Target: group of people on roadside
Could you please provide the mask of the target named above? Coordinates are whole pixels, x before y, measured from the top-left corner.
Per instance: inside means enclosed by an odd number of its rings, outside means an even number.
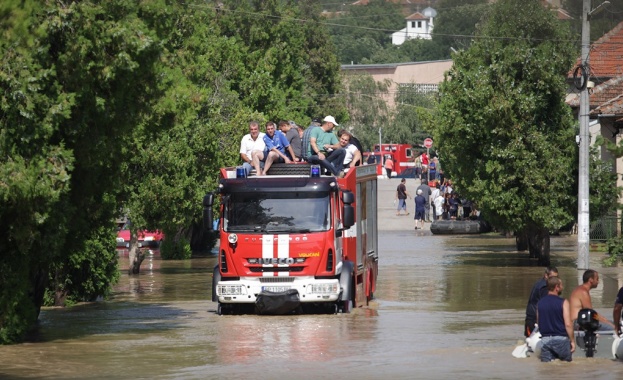
[[[425,222],[430,222],[434,220],[453,220],[467,218],[474,220],[480,219],[480,212],[476,207],[474,203],[466,199],[461,199],[453,189],[451,180],[446,179],[442,185],[436,181],[432,189],[426,181],[421,181],[421,183],[416,189],[416,195],[414,199],[415,205],[415,229],[423,229]],[[395,201],[397,205],[396,212],[397,216],[410,214],[407,209],[406,200],[411,197],[406,188],[406,179],[402,178],[396,190]]]
[[[439,159],[437,156],[429,157],[428,152],[423,152],[415,157],[414,161],[415,167],[415,178],[418,178],[422,181],[430,182],[431,181],[437,181],[440,183],[444,183],[444,173],[441,167]]]
[[[560,297],[564,288],[562,279],[558,278],[558,268],[550,266],[546,268],[542,278],[537,281],[532,288],[526,309],[526,315],[524,329],[524,336],[529,337],[538,326],[538,331],[541,335],[542,346],[541,351],[541,362],[547,362],[557,359],[564,361],[572,361],[572,354],[575,350],[575,341],[574,332],[577,328],[576,323],[580,309],[593,309],[590,291],[599,285],[599,272],[589,269],[583,273],[582,284],[576,287],[571,293],[568,299]],[[613,323],[602,315],[595,314],[599,321],[613,327],[617,335],[621,335],[621,325],[623,302],[623,287],[618,291],[613,310]]]
[[[266,175],[273,163],[288,163],[307,162],[315,165],[319,165],[328,173],[341,178],[345,175],[344,169],[362,164],[361,144],[351,133],[344,129],[340,130],[337,136],[334,132],[334,128],[339,125],[333,116],[328,115],[323,119],[314,119],[309,127],[305,130],[292,121],[280,121],[277,128],[274,122],[270,121],[265,124],[265,132],[260,132],[259,122],[255,121],[249,122],[249,133],[242,138],[240,145],[240,154],[247,177],[253,170],[257,176]]]

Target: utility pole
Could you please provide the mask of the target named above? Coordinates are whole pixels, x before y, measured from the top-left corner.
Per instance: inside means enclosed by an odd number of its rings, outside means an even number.
[[[590,31],[590,17],[602,10],[604,6],[609,4],[609,1],[605,1],[593,10],[591,10],[591,0],[583,0],[582,22],[581,57],[581,65],[585,68],[582,70],[582,84],[580,95],[579,124],[580,128],[579,163],[578,194],[578,252],[577,269],[589,269],[589,246],[590,238],[589,231],[590,227],[589,210],[589,148],[590,144],[589,121],[589,116],[590,108],[587,84],[589,77]]]
[[[578,252],[577,269],[589,269],[589,242],[590,238],[589,231],[590,226],[589,221],[589,148],[590,143],[589,126],[589,107],[588,90],[584,84],[580,94],[579,123],[580,127],[579,164],[578,193]],[[581,56],[581,64],[588,70],[590,47],[590,26],[589,22],[590,4],[590,0],[583,0],[582,23]],[[581,80],[588,81],[587,77]]]

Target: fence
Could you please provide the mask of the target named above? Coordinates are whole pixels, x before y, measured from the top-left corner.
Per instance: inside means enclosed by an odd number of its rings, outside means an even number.
[[[617,225],[620,226],[622,221],[615,215],[611,215],[609,216],[604,216],[591,223],[589,232],[591,241],[606,241],[611,238],[617,236]]]

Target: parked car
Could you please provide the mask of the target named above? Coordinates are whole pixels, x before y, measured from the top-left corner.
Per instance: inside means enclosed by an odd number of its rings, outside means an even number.
[[[159,247],[159,246],[164,238],[164,233],[158,230],[154,231],[149,231],[139,230],[138,233],[138,247]],[[117,247],[129,248],[130,238],[131,238],[130,229],[130,223],[128,220],[121,228],[117,233],[116,242]]]

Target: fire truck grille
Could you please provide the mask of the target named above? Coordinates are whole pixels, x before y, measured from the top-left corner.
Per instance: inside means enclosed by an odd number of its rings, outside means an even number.
[[[255,273],[272,272],[299,272],[303,271],[303,267],[253,267],[249,268],[250,271]]]
[[[261,283],[290,283],[294,281],[294,277],[263,277],[259,279]]]

